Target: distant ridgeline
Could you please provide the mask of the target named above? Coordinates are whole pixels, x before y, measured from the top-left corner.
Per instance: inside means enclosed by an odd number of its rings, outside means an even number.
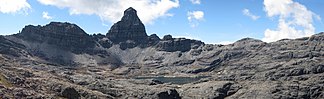
[[[24,28],[20,33],[14,35],[25,40],[36,42],[45,42],[52,45],[56,45],[61,47],[64,49],[70,50],[77,53],[81,53],[87,50],[87,51],[97,46],[101,46],[105,48],[109,48],[114,45],[119,45],[121,49],[126,50],[124,49],[138,47],[144,48],[153,46],[157,48],[157,50],[164,51],[174,52],[175,51],[188,51],[192,48],[199,46],[204,45],[204,43],[200,41],[187,39],[183,38],[173,38],[169,35],[167,35],[166,39],[161,39],[155,34],[148,36],[146,32],[145,27],[137,15],[137,11],[131,7],[124,11],[124,15],[121,20],[114,24],[105,36],[100,34],[89,35],[82,30],[79,26],[69,23],[51,22],[50,24],[43,26],[35,26],[29,25]],[[96,45],[97,41],[100,45]]]
[[[3,37],[3,39],[9,39],[5,42],[11,42],[8,46],[13,43],[17,43],[16,47],[20,48],[19,50],[25,51],[33,56],[37,56],[42,58],[51,62],[57,62],[60,64],[80,64],[75,62],[74,54],[83,54],[96,55],[100,54],[101,57],[105,59],[109,57],[110,62],[103,62],[103,64],[110,63],[117,64],[119,65],[123,63],[118,54],[114,56],[115,52],[110,50],[117,48],[123,50],[137,48],[143,49],[147,48],[151,48],[157,51],[174,52],[178,51],[183,52],[187,52],[191,50],[205,45],[202,41],[188,39],[182,38],[174,38],[170,35],[164,36],[162,40],[155,34],[148,36],[146,32],[145,27],[137,15],[137,11],[131,7],[124,11],[124,15],[121,20],[114,24],[111,28],[106,35],[98,34],[89,35],[85,31],[75,24],[70,23],[66,22],[52,22],[44,26],[37,25],[39,26],[28,25],[23,28],[21,32],[13,35]]]

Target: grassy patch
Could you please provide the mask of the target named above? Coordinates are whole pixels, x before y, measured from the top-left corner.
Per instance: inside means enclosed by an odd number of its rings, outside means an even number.
[[[0,72],[0,84],[3,85],[8,88],[8,87],[12,87],[13,85],[4,77],[6,76],[3,76]]]

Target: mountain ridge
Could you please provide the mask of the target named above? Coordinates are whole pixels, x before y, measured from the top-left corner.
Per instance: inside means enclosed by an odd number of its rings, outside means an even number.
[[[118,22],[113,25],[106,35],[102,34],[96,34],[90,35],[75,24],[64,22],[52,22],[43,26],[37,26],[27,25],[20,33],[6,36],[0,36],[0,98],[73,98],[79,99],[88,98],[158,98],[160,99],[171,98],[177,99],[182,98],[199,98],[236,99],[240,98],[247,99],[253,98],[272,99],[289,99],[310,98],[319,99],[324,98],[324,64],[324,32],[307,37],[295,39],[285,39],[269,43],[259,40],[251,38],[244,38],[228,45],[214,44],[206,44],[202,41],[183,38],[173,38],[172,35],[165,35],[162,39],[155,34],[149,36],[146,34],[145,27],[137,16],[135,9],[131,8],[124,11],[124,17]],[[175,82],[194,80],[183,84],[174,84],[174,78],[177,78]],[[165,79],[172,79],[167,83]],[[73,93],[72,97],[68,95]]]

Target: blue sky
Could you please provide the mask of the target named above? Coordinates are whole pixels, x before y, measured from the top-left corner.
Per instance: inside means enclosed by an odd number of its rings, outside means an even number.
[[[24,26],[29,24],[36,25],[45,25],[52,21],[66,22],[75,23],[90,34],[97,33],[106,34],[112,24],[120,19],[125,9],[131,6],[138,10],[139,16],[146,26],[147,33],[150,34],[156,33],[160,38],[169,33],[175,37],[183,37],[201,40],[207,43],[222,43],[224,44],[236,41],[243,38],[248,37],[259,39],[268,42],[270,42],[285,38],[297,38],[311,35],[315,33],[324,32],[324,25],[322,21],[324,15],[323,8],[324,0],[0,0],[0,34],[5,35],[13,34],[19,32]]]

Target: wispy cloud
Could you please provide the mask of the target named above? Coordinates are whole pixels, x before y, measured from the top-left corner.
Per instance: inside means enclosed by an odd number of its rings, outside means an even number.
[[[46,19],[52,19],[52,17],[48,15],[48,12],[43,12],[42,15],[43,18]]]
[[[189,22],[189,24],[192,26],[190,27],[195,27],[199,25],[199,22],[204,20],[204,12],[202,11],[189,11],[187,14],[187,18]]]
[[[5,13],[14,13],[21,12],[25,14],[29,14],[27,12],[30,8],[31,10],[31,7],[29,3],[25,0],[0,0],[0,12]]]
[[[144,24],[151,23],[156,19],[162,17],[167,17],[173,14],[167,12],[170,11],[168,10],[179,7],[179,0],[96,0],[96,2],[95,2],[91,0],[37,0],[42,4],[55,6],[61,8],[68,8],[71,15],[78,14],[95,15],[99,16],[102,20],[112,22],[117,22],[122,17],[123,13],[123,11],[129,7],[134,7],[137,11],[139,16]]]
[[[201,0],[191,0],[189,1],[193,4],[201,4]]]
[[[313,17],[314,17],[320,20],[321,18],[317,15],[311,11],[309,10],[303,5],[297,2],[295,2],[291,0],[264,0],[264,9],[267,14],[268,18],[269,17],[279,16],[277,29],[274,30],[270,29],[266,29],[264,35],[266,36],[261,40],[268,42],[276,41],[281,39],[288,38],[297,38],[307,36],[309,36],[315,33],[315,29],[313,25]]]
[[[255,15],[250,12],[249,9],[243,9],[242,14],[243,12],[243,15],[247,16],[254,20],[256,20],[260,18],[260,16]]]

